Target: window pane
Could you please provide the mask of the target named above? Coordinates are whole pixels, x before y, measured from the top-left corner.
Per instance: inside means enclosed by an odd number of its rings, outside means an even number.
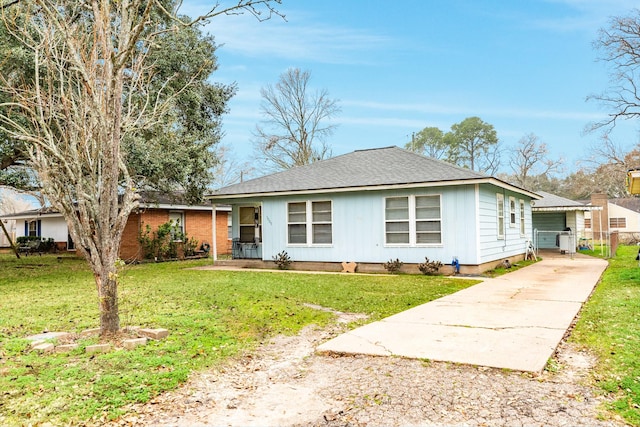
[[[386,224],[386,231],[389,232],[404,232],[408,233],[409,231],[409,223],[407,222],[389,222],[387,223]]]
[[[417,236],[417,243],[420,244],[440,244],[441,242],[441,233],[437,232],[439,233],[418,233]]]
[[[252,224],[251,226],[240,226],[240,241],[243,242],[254,242],[255,238],[255,228]]]
[[[239,220],[240,224],[253,224],[254,222],[254,215],[255,211],[254,207],[241,207],[240,210],[240,216]]]
[[[441,230],[441,225],[440,221],[421,221],[416,223],[416,231],[419,232],[431,231],[432,233],[433,231],[440,232]]]
[[[385,199],[385,218],[388,220],[406,220],[409,218],[408,199],[406,196],[401,198],[389,198]]]
[[[294,244],[306,244],[306,224],[291,224],[288,226],[289,234],[289,243]]]
[[[386,242],[390,244],[409,244],[409,222],[386,222]]]
[[[387,233],[386,236],[386,240],[388,244],[408,244],[409,242],[409,234],[407,233],[401,234],[403,233]]]
[[[331,202],[328,201],[324,202],[312,202],[312,222],[331,222]]]
[[[291,223],[295,222],[296,223],[302,223],[306,222],[306,205],[305,201],[300,203],[288,203],[288,221]]]
[[[416,196],[416,206],[417,208],[428,207],[435,207],[439,208],[439,196]]]
[[[408,198],[406,197],[394,197],[390,198],[386,198],[386,208],[389,209],[399,209],[404,208],[408,209]]]
[[[416,208],[416,219],[440,219],[440,211],[439,207],[434,207],[436,208],[430,207],[432,208]]]
[[[313,227],[313,244],[332,244],[332,228],[331,224],[314,224]]]

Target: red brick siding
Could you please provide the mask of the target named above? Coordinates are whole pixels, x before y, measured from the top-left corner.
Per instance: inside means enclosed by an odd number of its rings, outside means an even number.
[[[122,237],[120,248],[120,259],[127,261],[131,261],[142,258],[142,254],[140,250],[140,245],[138,241],[138,233],[141,215],[133,212],[129,217]]]
[[[170,210],[164,209],[148,209],[139,213],[132,213],[129,218],[125,228],[120,248],[120,258],[126,261],[138,260],[142,259],[142,254],[141,247],[138,241],[139,230],[145,229],[148,224],[153,232],[154,231],[169,220],[169,214]],[[194,211],[188,210],[183,212],[185,232],[189,238],[192,238],[198,241],[198,249],[204,241],[213,247],[211,240],[212,238],[212,215],[211,211]],[[217,236],[218,254],[227,254],[231,252],[230,242],[227,238],[227,220],[228,212],[217,212]]]
[[[185,228],[185,232],[188,238],[197,240],[197,250],[205,242],[211,245],[212,233],[212,211],[184,211]]]
[[[217,251],[218,255],[227,254],[231,254],[231,245],[232,243],[230,239],[228,239],[228,217],[230,214],[230,212],[224,211],[218,211],[216,215],[216,235]]]

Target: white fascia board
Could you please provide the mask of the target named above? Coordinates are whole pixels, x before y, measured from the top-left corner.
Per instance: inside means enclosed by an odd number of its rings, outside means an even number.
[[[142,210],[150,209],[154,209],[179,210],[192,210],[211,211],[213,207],[209,205],[195,206],[185,205],[163,204],[140,204],[138,208]],[[219,210],[224,210],[222,209],[216,209]]]
[[[220,195],[212,194],[204,197],[214,203],[231,203],[241,199],[296,195],[303,194],[319,194],[336,193],[391,190],[421,188],[427,188],[462,185],[487,184],[492,184],[518,193],[527,195],[533,199],[541,199],[542,197],[535,193],[517,187],[494,178],[484,178],[464,180],[441,181],[422,183],[397,184],[370,186],[346,187],[324,189],[284,191],[278,192],[250,193]]]
[[[36,213],[22,214],[19,213],[14,215],[8,214],[1,217],[2,219],[13,220],[29,220],[47,218],[60,218],[64,216],[61,213],[55,212],[53,213],[40,214]]]
[[[603,209],[599,206],[572,206],[570,207],[533,207],[532,212],[554,212],[583,211],[598,211]]]

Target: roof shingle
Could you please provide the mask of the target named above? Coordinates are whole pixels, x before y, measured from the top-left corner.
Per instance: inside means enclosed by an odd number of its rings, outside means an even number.
[[[489,178],[489,176],[418,154],[394,146],[383,148],[353,151],[354,152],[306,165],[221,188],[213,196],[272,193],[313,190],[332,190],[346,188],[440,182]]]

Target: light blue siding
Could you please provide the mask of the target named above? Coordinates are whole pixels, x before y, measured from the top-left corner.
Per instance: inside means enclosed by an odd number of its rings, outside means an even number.
[[[461,263],[474,264],[477,260],[476,249],[477,245],[475,227],[475,198],[474,185],[417,190],[379,191],[352,193],[337,193],[325,195],[314,195],[307,198],[293,197],[280,197],[263,200],[263,259],[268,260],[281,251],[285,250],[293,260],[338,262],[345,261],[368,262],[376,263],[398,258],[403,262],[414,263],[424,262],[425,257],[445,263],[450,263],[453,257],[457,256]],[[412,195],[440,195],[442,223],[442,244],[425,246],[385,246],[384,223],[384,202],[386,197]],[[329,246],[303,246],[287,244],[287,203],[307,200],[317,201],[331,200],[333,213],[333,243]]]
[[[267,197],[263,199],[244,199],[242,205],[262,205],[262,259],[269,261],[279,252],[284,251],[295,261],[339,262],[346,261],[381,263],[397,258],[406,263],[424,262],[425,257],[448,264],[456,256],[461,264],[476,265],[524,253],[526,240],[531,238],[532,232],[530,197],[518,193],[508,191],[490,184],[477,184],[402,190],[350,192],[291,196]],[[420,196],[421,195],[440,195],[442,243],[437,245],[419,246],[397,246],[385,245],[385,197]],[[332,244],[319,246],[309,245],[291,245],[287,243],[287,202],[332,201]],[[498,239],[496,212],[497,208],[496,193],[505,194],[505,239]],[[509,225],[509,196],[516,197],[516,220],[514,228]],[[520,199],[525,201],[525,235],[520,234]],[[238,222],[238,205],[233,205],[233,236],[239,235]]]
[[[480,250],[481,254],[480,263],[488,262],[525,253],[526,240],[531,240],[532,232],[532,222],[530,197],[491,185],[481,185],[479,191],[479,222]],[[505,202],[504,221],[504,238],[498,238],[497,201],[497,194],[502,194]],[[520,228],[520,200],[524,200],[525,214],[525,235],[521,235]],[[512,228],[510,222],[510,214],[509,203],[510,197],[515,198],[516,205],[515,224]]]

